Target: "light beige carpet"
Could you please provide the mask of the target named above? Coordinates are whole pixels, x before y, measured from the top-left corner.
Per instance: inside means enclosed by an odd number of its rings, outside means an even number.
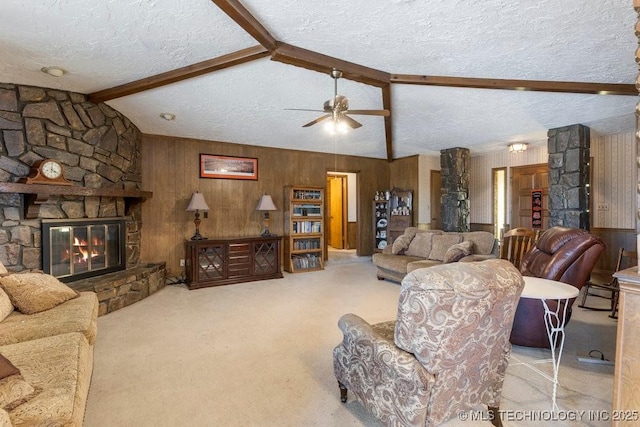
[[[395,318],[399,284],[376,280],[373,264],[359,261],[352,263],[329,263],[324,271],[300,274],[286,274],[284,279],[254,282],[188,291],[183,285],[170,286],[136,304],[99,318],[94,370],[85,419],[87,426],[380,426],[352,396],[346,404],[341,404],[332,366],[332,349],[342,338],[336,322],[343,313],[353,312],[373,323]],[[559,407],[566,411],[611,410],[613,366],[589,365],[577,361],[576,355],[585,356],[591,348],[601,350],[613,360],[616,321],[608,318],[604,312],[590,312],[577,308],[567,331],[567,341],[560,371]],[[529,416],[526,411],[549,411],[551,404],[551,383],[519,362],[549,357],[549,351],[515,347],[505,383],[501,408],[512,418]],[[580,422],[559,421],[552,425],[610,425],[610,422],[588,422],[586,413]],[[447,426],[470,426],[491,424],[454,419]],[[504,425],[540,426],[549,424],[519,419]],[[539,369],[550,370],[550,364],[542,364]]]

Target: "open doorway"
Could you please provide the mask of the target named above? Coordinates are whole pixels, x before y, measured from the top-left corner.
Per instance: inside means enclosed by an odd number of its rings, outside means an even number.
[[[328,171],[326,182],[326,208],[325,241],[327,246],[326,259],[332,262],[347,262],[351,259],[356,259],[357,233],[357,177],[355,173]]]

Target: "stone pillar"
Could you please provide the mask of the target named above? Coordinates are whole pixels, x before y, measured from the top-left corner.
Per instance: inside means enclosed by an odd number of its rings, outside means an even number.
[[[549,205],[550,217],[549,226],[562,226],[589,230],[589,205],[590,153],[590,128],[579,124],[548,130],[549,178]]]
[[[442,229],[445,231],[454,231],[463,232],[470,231],[469,204],[469,171],[470,153],[468,149],[462,148],[453,148],[451,149],[441,150],[441,176],[442,184],[441,207],[441,217]]]

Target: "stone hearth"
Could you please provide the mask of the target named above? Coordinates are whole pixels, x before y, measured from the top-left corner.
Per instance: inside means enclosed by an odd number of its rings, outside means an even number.
[[[163,288],[166,282],[166,267],[164,262],[157,264],[144,264],[125,270],[67,283],[75,291],[93,291],[97,293],[99,304],[99,315],[103,315],[135,303]]]

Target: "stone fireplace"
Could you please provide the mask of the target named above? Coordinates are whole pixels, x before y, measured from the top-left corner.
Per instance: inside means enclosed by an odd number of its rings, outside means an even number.
[[[100,315],[115,310],[145,297],[164,285],[165,264],[143,264],[140,259],[141,225],[141,203],[152,194],[141,190],[141,133],[130,120],[104,103],[93,104],[82,94],[46,88],[0,83],[0,261],[12,272],[43,269],[48,270],[66,281],[72,289],[97,291],[100,302]],[[100,256],[87,255],[86,266],[81,262],[64,264],[64,256],[51,259],[51,224],[60,221],[80,222],[89,221],[99,222],[113,219],[119,221],[118,255],[105,254],[104,267]],[[72,184],[66,186],[21,183],[29,174],[32,164],[43,159],[54,159],[64,166],[64,177]],[[53,233],[59,244],[66,239],[65,232],[58,230]],[[72,258],[74,250],[81,248],[72,242],[65,246]],[[90,240],[100,231],[96,228],[86,231]],[[100,276],[88,277],[89,269]],[[117,267],[111,263],[114,257],[119,259]],[[116,272],[112,268],[122,268]]]
[[[64,282],[74,281],[79,279],[96,276],[125,269],[126,263],[125,241],[126,241],[125,218],[103,218],[105,219],[51,220],[42,220],[42,240],[43,270]]]

